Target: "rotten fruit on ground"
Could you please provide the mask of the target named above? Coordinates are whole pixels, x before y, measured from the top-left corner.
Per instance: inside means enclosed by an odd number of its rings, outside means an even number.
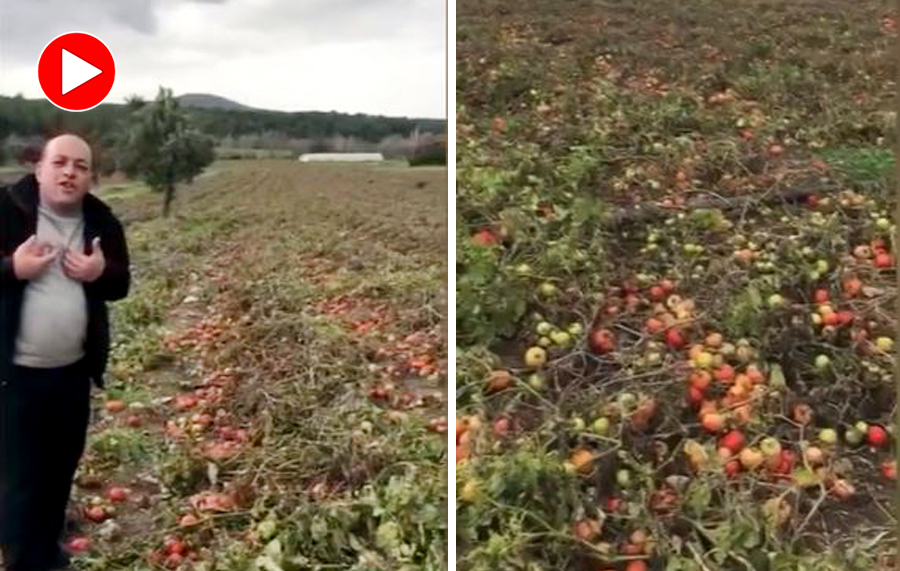
[[[743,449],[746,443],[746,439],[740,431],[734,430],[723,436],[720,442],[720,446],[727,448],[732,454],[737,454]]]
[[[599,521],[594,519],[581,519],[574,524],[573,529],[573,534],[579,539],[583,541],[590,542],[597,538],[601,532],[601,525]]]
[[[639,402],[636,410],[632,413],[631,420],[632,428],[636,431],[641,432],[646,431],[658,410],[658,405],[656,400],[652,398],[645,398]]]
[[[584,448],[577,448],[571,455],[569,461],[579,473],[585,474],[590,473],[593,467],[594,455],[591,450]]]
[[[892,338],[887,337],[878,337],[876,340],[876,346],[881,352],[888,353],[892,351],[894,343]]]
[[[104,507],[97,505],[93,506],[85,508],[85,516],[92,521],[99,523],[104,521],[110,517],[107,511]]]
[[[498,392],[509,388],[512,383],[512,376],[508,371],[502,370],[495,370],[489,375],[487,383],[489,392]]]
[[[852,497],[855,493],[855,488],[850,482],[845,479],[836,479],[832,485],[831,491],[841,500],[846,500]]]
[[[531,347],[526,351],[525,358],[525,364],[531,368],[538,368],[544,365],[547,361],[547,353],[542,347]]]
[[[113,399],[106,401],[105,406],[106,411],[112,413],[118,413],[124,411],[127,407],[125,402],[117,399]]]
[[[704,429],[705,429],[709,432],[716,433],[721,431],[725,425],[725,419],[722,414],[715,412],[705,414],[701,418],[701,423]]]
[[[762,453],[759,449],[752,447],[748,447],[740,452],[739,459],[744,468],[749,471],[753,471],[762,465],[764,461],[764,457]]]
[[[589,338],[589,346],[592,351],[599,354],[605,354],[616,350],[616,341],[615,337],[610,330],[602,328],[591,331]]]
[[[75,537],[69,540],[66,544],[67,549],[75,553],[81,553],[85,552],[89,550],[91,546],[91,541],[88,537],[78,536],[80,537]]]

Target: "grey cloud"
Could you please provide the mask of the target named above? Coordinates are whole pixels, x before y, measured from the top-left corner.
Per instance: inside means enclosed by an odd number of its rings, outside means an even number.
[[[315,43],[330,42],[361,41],[398,38],[425,26],[439,27],[443,24],[433,17],[435,0],[314,0],[302,2],[294,2],[290,0],[273,0],[261,6],[253,6],[240,14],[242,27],[255,29],[261,32],[290,29],[297,31],[297,39]]]
[[[343,108],[416,107],[423,99],[444,101],[441,89],[421,80],[431,72],[444,73],[444,0],[81,0],[0,0],[0,64],[9,71],[15,70],[16,86],[0,77],[0,94],[32,89],[27,83],[43,47],[58,34],[74,31],[90,32],[110,45],[121,73],[113,90],[153,97],[157,82],[185,91],[217,90],[251,105],[293,109],[335,105]],[[366,76],[368,93],[344,97],[342,93],[355,92],[356,76]],[[407,85],[405,98],[391,92],[392,85]],[[240,77],[254,77],[250,87]],[[403,63],[406,55],[413,64]]]
[[[129,2],[119,2],[115,0],[94,0],[103,5],[108,5],[109,12],[114,21],[121,23],[134,30],[146,34],[152,34],[156,32],[158,25],[158,20],[153,8],[153,3],[149,0],[133,0]]]

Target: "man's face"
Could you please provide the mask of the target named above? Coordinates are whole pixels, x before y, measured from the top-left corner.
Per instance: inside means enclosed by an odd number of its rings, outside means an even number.
[[[75,207],[81,204],[85,196],[89,192],[92,180],[91,151],[87,144],[79,138],[71,135],[64,135],[51,140],[45,148],[43,157],[37,166],[36,175],[39,184],[41,197],[49,206],[64,209]]]

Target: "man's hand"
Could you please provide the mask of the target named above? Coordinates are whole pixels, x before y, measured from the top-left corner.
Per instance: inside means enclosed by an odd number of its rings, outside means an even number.
[[[100,238],[94,238],[92,245],[92,251],[91,255],[85,255],[81,253],[72,251],[67,251],[64,259],[63,266],[66,275],[72,279],[85,283],[91,283],[97,279],[102,275],[106,265],[105,258],[100,247]]]
[[[39,276],[56,259],[58,252],[57,248],[49,244],[38,242],[37,237],[33,234],[29,239],[22,243],[15,251],[13,255],[13,270],[17,279],[24,281],[29,281]]]

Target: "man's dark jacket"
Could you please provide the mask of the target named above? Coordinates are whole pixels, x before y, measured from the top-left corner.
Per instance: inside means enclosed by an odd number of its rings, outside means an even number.
[[[85,352],[85,358],[90,377],[98,387],[102,387],[110,349],[110,327],[106,302],[124,298],[128,293],[130,285],[129,256],[123,228],[108,206],[89,193],[83,201],[85,255],[91,253],[93,239],[99,237],[106,264],[103,274],[94,283],[84,284],[88,307],[88,321]],[[12,256],[17,247],[36,233],[39,196],[37,181],[34,175],[28,175],[9,188],[0,188],[0,310],[0,380],[9,378],[14,358],[24,292],[27,282],[18,280],[13,271]]]

